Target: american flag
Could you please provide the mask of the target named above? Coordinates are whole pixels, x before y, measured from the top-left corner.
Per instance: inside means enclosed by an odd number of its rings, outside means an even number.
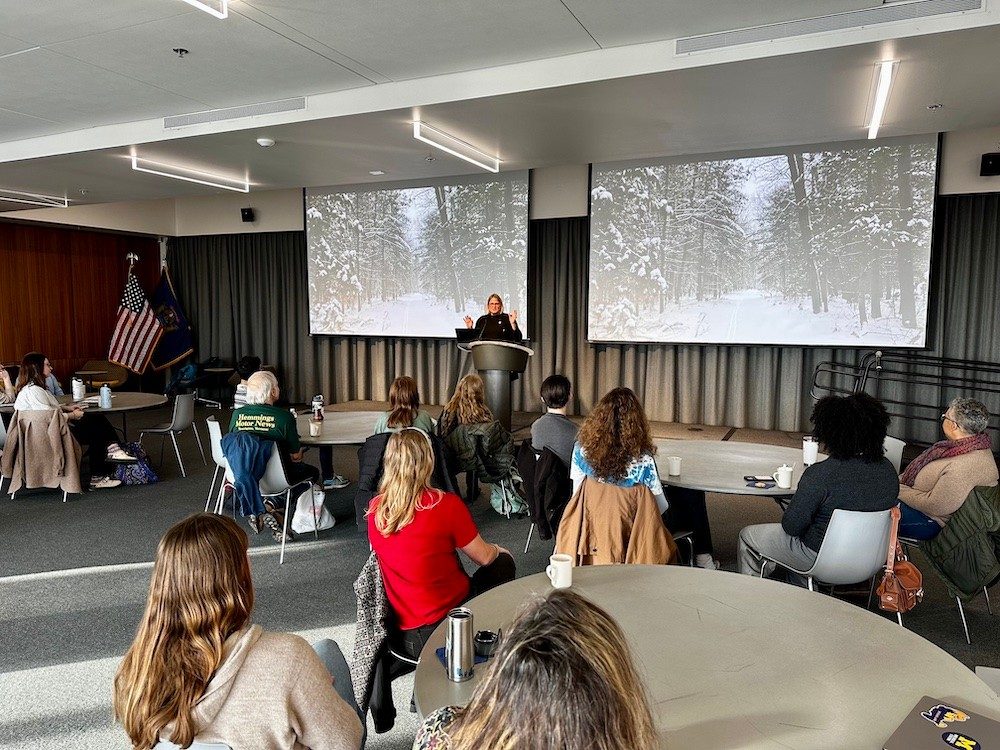
[[[109,352],[109,360],[140,374],[146,369],[153,351],[163,332],[162,325],[156,316],[135,276],[130,270],[118,311],[116,327],[112,337]]]

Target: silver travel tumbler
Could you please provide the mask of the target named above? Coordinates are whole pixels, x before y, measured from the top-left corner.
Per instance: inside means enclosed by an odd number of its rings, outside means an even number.
[[[460,607],[449,611],[447,618],[446,647],[445,651],[447,676],[449,680],[456,682],[463,682],[472,678],[474,669],[474,661],[473,614],[468,608]]]

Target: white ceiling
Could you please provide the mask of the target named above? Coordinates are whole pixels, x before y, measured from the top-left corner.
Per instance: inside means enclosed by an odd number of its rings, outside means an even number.
[[[230,18],[222,22],[177,0],[0,0],[0,162],[5,148],[62,133],[58,155],[0,163],[1,187],[55,195],[86,203],[206,194],[212,189],[130,171],[127,146],[73,153],[95,128],[182,113],[302,95],[390,90],[411,78],[418,87],[447,86],[460,71],[555,58],[584,64],[593,50],[618,46],[624,56],[641,43],[879,5],[871,0],[636,0],[614,3],[603,0],[445,0],[417,3],[407,0],[233,0]],[[506,169],[863,138],[873,62],[888,55],[901,60],[882,133],[899,135],[987,126],[999,123],[1000,26],[983,26],[944,33],[906,36],[769,57],[601,80],[604,70],[573,72],[583,83],[545,88],[532,85],[528,76],[508,94],[479,97],[466,85],[426,106],[405,107],[261,127],[249,121],[226,124],[216,132],[150,143],[148,138],[117,138],[144,157],[229,174],[249,174],[255,190],[374,181],[368,170],[383,169],[392,180],[464,173],[475,169],[442,153],[428,164],[428,149],[410,138],[408,123],[416,116],[502,157]],[[267,151],[253,143],[260,134],[279,142]],[[496,71],[512,79],[523,70],[516,66]],[[183,60],[169,50],[176,45],[191,50]],[[934,113],[925,108],[933,101],[946,105]]]

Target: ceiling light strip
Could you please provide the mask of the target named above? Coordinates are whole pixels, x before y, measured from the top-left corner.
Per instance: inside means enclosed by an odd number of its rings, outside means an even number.
[[[875,97],[868,129],[868,139],[876,139],[882,123],[891,88],[893,74],[897,61],[892,60],[877,62],[875,70]]]
[[[219,0],[220,10],[201,0],[183,0],[183,2],[202,10],[219,19],[226,19],[228,16],[228,4],[229,0]]]
[[[133,170],[170,178],[204,185],[239,192],[246,193],[250,192],[250,180],[240,180],[184,167],[165,164],[144,159],[133,155],[131,159]],[[191,174],[203,177],[192,177]]]
[[[65,197],[58,197],[15,190],[0,188],[0,203],[7,202],[12,202],[49,208],[54,207],[63,208],[68,207],[69,203]]]
[[[488,154],[462,140],[418,120],[412,122],[414,138],[493,173],[498,173],[502,162],[499,158]],[[458,149],[463,149],[470,153],[463,153]]]

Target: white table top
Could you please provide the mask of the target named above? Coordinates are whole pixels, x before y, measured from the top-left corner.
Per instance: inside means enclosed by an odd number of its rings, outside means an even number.
[[[154,408],[166,404],[168,400],[166,396],[159,394],[135,392],[112,391],[112,408],[102,409],[95,403],[87,403],[85,411],[89,413],[117,413]],[[72,396],[67,394],[56,398],[61,404],[67,405],[75,402]],[[13,405],[0,406],[0,411],[10,412],[14,411]],[[93,397],[98,394],[88,394]]]
[[[673,748],[721,748],[875,750],[887,739],[917,701],[926,694],[993,718],[1000,718],[1000,700],[974,673],[938,647],[889,619],[823,594],[766,579],[678,566],[613,566],[574,568],[573,589],[606,609],[622,626],[650,694],[653,714],[664,745]],[[416,671],[415,698],[422,716],[444,705],[466,705],[487,664],[478,666],[474,679],[464,683],[449,682],[434,649],[445,645],[443,624],[429,637]],[[543,573],[516,580],[471,600],[475,629],[508,630],[516,609],[526,598],[552,590]]]
[[[793,495],[803,471],[801,448],[787,448],[773,445],[725,441],[677,440],[653,439],[658,449],[655,459],[660,480],[667,485],[710,492],[781,497]],[[745,475],[771,475],[783,464],[793,466],[792,486],[787,489],[779,488],[763,489],[746,486]],[[682,458],[680,476],[669,476],[667,469],[667,456],[678,456]],[[827,457],[820,453],[818,460],[823,460]]]
[[[322,426],[322,434],[318,437],[310,437],[309,426],[311,419],[311,412],[306,412],[296,418],[301,445],[362,445],[374,432],[374,426],[381,412],[369,411],[325,411]]]

